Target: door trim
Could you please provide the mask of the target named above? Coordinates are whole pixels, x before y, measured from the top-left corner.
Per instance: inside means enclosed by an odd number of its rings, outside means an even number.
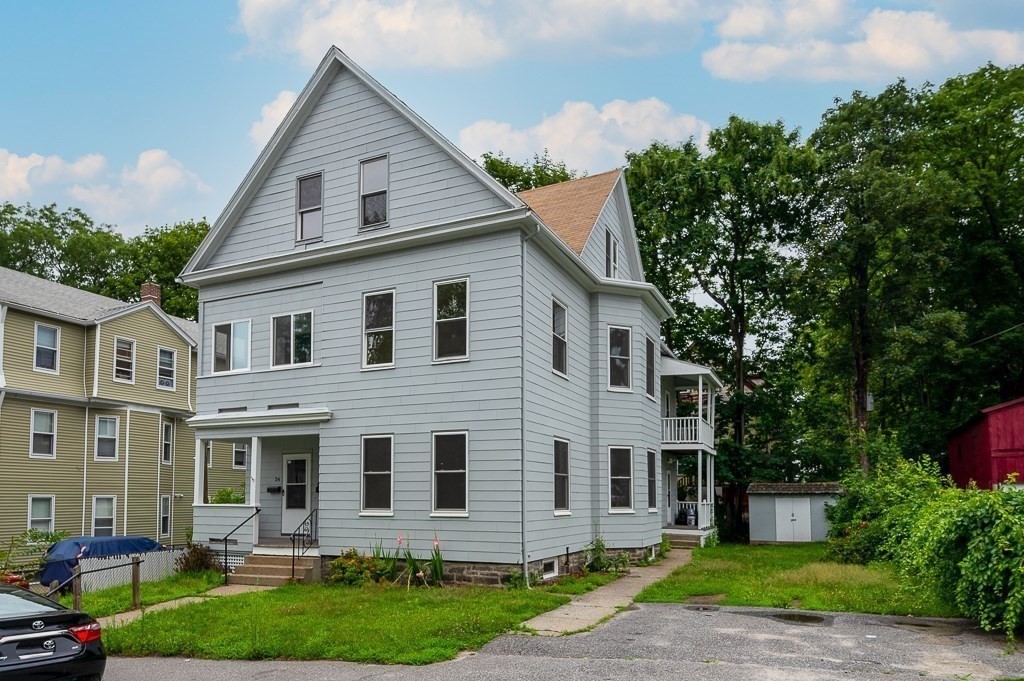
[[[312,477],[311,473],[312,457],[312,453],[293,453],[291,454],[282,454],[282,484],[283,490],[281,504],[281,536],[288,536],[297,528],[298,524],[297,522],[294,527],[286,527],[285,522],[285,516],[288,511],[286,508],[287,500],[287,465],[289,461],[302,459],[306,461],[306,491],[305,516],[312,510]]]

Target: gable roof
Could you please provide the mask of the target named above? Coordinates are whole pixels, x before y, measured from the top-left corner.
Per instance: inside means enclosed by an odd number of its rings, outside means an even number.
[[[747,494],[780,495],[814,495],[818,494],[831,495],[841,494],[843,490],[839,482],[810,482],[788,483],[778,482],[774,483],[768,482],[751,482],[747,489]]]
[[[599,217],[623,171],[616,169],[611,171],[519,192],[518,197],[579,256],[582,252]]]
[[[0,303],[45,316],[55,317],[85,325],[89,325],[149,307],[153,309],[172,329],[193,345],[198,341],[198,326],[195,322],[168,315],[152,302],[129,303],[76,288],[7,268],[0,267]]]
[[[331,46],[316,71],[308,82],[211,228],[183,270],[182,275],[201,269],[242,214],[248,204],[319,100],[321,95],[341,68],[345,69],[398,113],[511,208],[523,208],[523,202],[494,179],[469,157],[357,64],[336,46]]]

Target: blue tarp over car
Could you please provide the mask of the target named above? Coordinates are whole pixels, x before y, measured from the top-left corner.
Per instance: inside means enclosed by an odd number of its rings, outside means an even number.
[[[116,536],[114,537],[79,537],[66,539],[55,543],[49,547],[43,557],[44,565],[39,577],[41,584],[48,585],[55,581],[61,584],[72,577],[72,569],[77,565],[80,558],[120,556],[164,550],[163,545],[147,537],[139,536]]]

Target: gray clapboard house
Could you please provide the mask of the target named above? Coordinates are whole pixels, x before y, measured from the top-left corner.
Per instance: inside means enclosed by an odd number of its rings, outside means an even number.
[[[196,428],[195,539],[240,554],[290,555],[294,544],[308,556],[335,557],[351,547],[367,552],[378,540],[391,549],[400,535],[423,557],[437,536],[455,576],[493,580],[516,565],[550,575],[567,569],[597,534],[616,550],[650,551],[659,543],[664,527],[702,539],[712,526],[714,389],[721,385],[709,369],[676,360],[659,339],[659,323],[672,313],[669,303],[644,279],[623,172],[619,170],[512,195],[337,48],[331,48],[180,277],[199,290],[200,330]],[[230,441],[247,450],[246,503],[203,505],[201,450],[207,440]],[[702,462],[693,499],[680,498],[680,458]],[[255,578],[246,565],[237,579]]]

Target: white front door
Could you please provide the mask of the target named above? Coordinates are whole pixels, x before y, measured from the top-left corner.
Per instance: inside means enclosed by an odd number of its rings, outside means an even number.
[[[674,524],[675,516],[675,504],[673,491],[675,491],[674,470],[674,465],[672,470],[664,470],[664,487],[666,500],[664,514],[664,524],[669,525]]]
[[[776,507],[776,528],[777,532],[776,541],[781,542],[809,542],[811,538],[810,517],[810,497],[776,497],[775,501]]]
[[[310,474],[311,454],[284,454],[283,458],[283,483],[281,535],[291,535],[311,512],[311,487]]]

